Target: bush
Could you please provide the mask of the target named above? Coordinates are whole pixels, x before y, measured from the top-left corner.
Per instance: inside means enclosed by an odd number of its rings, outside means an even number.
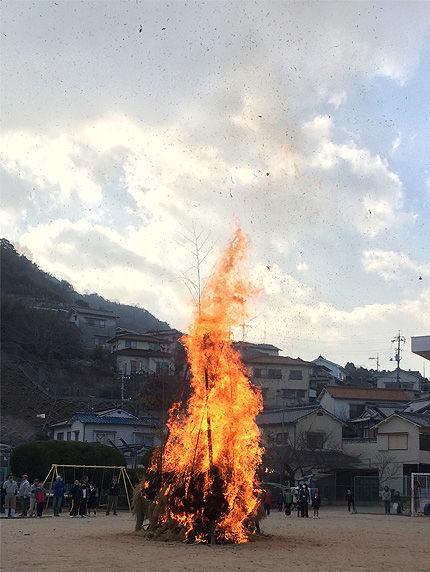
[[[28,474],[32,482],[33,478],[45,479],[53,463],[55,464],[114,466],[125,466],[125,460],[123,455],[112,447],[96,443],[87,443],[72,441],[64,441],[51,440],[47,441],[35,441],[17,446],[13,451],[11,457],[11,470],[18,478],[23,474]],[[81,468],[75,470],[59,468],[59,473],[67,483],[72,483],[75,477],[81,479],[83,475],[87,475],[99,488],[103,479],[105,488],[113,475],[113,470],[97,470]]]

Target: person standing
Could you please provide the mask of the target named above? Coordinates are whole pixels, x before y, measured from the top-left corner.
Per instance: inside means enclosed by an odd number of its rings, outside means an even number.
[[[58,474],[53,485],[53,503],[54,517],[58,517],[60,512],[63,501],[64,491],[64,483],[61,477]]]
[[[268,517],[270,514],[270,512],[272,500],[272,494],[270,491],[266,491],[264,501],[264,506],[266,514]]]
[[[298,500],[300,509],[300,516],[308,518],[308,506],[309,496],[308,491],[305,485],[304,484],[300,487],[299,492],[299,496]]]
[[[287,517],[291,517],[292,508],[293,502],[293,496],[290,489],[288,488],[287,487],[285,494],[285,499],[284,497],[285,505],[285,516]]]
[[[79,510],[79,515],[82,519],[87,517],[87,508],[88,494],[88,490],[85,481],[81,481],[80,486],[81,491],[80,495]]]
[[[314,511],[313,518],[318,520],[319,516],[319,509],[321,505],[321,496],[320,496],[318,491],[315,491],[312,500],[312,506]]]
[[[296,510],[298,518],[300,515],[299,495],[300,486],[293,488],[293,510]]]
[[[22,480],[19,488],[18,495],[20,499],[21,507],[21,512],[20,517],[27,517],[27,512],[29,503],[30,491],[30,484],[28,480],[28,475],[22,475]]]
[[[90,516],[91,511],[93,511],[94,515],[94,517],[96,517],[96,513],[98,501],[98,493],[97,489],[94,485],[93,483],[90,483],[88,491],[88,515]]]
[[[9,518],[15,518],[16,502],[16,494],[18,490],[18,486],[11,473],[3,484],[3,488],[5,492],[5,512]]]
[[[106,516],[108,516],[111,510],[113,510],[113,514],[117,516],[117,511],[118,499],[120,491],[120,486],[118,482],[118,478],[114,476],[108,490],[107,507]]]
[[[70,490],[71,500],[70,510],[69,517],[78,517],[79,506],[81,498],[81,489],[79,480],[76,478]]]
[[[33,517],[34,515],[35,508],[36,498],[35,492],[38,484],[38,479],[34,479],[34,481],[30,488],[29,506],[28,515],[29,517]]]
[[[385,486],[382,493],[382,499],[384,502],[385,515],[389,515],[390,513],[391,492],[388,487],[389,486]]]
[[[352,507],[354,515],[356,513],[356,509],[355,504],[354,494],[351,489],[348,488],[346,493],[345,498],[347,502],[348,506],[348,512],[350,512]]]
[[[36,518],[42,518],[42,515],[46,497],[45,496],[45,491],[42,483],[39,479],[37,486],[35,490],[36,504]]]

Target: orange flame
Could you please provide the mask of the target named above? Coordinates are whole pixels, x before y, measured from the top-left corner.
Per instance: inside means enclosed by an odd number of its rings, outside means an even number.
[[[217,540],[225,542],[247,542],[250,522],[257,511],[259,491],[256,482],[256,470],[261,461],[263,451],[260,445],[260,433],[254,419],[263,407],[260,392],[247,379],[239,355],[231,348],[232,328],[242,325],[246,316],[245,301],[256,292],[246,277],[248,242],[242,231],[237,229],[233,238],[224,252],[202,296],[200,307],[195,309],[194,320],[189,333],[183,340],[186,347],[192,375],[192,395],[188,402],[186,413],[180,413],[178,403],[170,411],[168,424],[169,436],[162,455],[162,481],[171,483],[172,490],[182,482],[181,491],[169,504],[170,516],[184,528],[186,538],[193,530],[196,540],[204,540],[205,531],[212,521]]]

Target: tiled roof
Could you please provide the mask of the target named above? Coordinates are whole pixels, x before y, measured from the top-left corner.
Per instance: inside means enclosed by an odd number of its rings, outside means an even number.
[[[249,363],[254,364],[267,364],[286,365],[309,366],[314,365],[310,362],[305,361],[298,358],[293,358],[285,356],[258,355],[254,357],[246,358],[245,357],[243,361],[247,364]]]
[[[288,408],[283,410],[269,411],[261,413],[256,417],[256,421],[257,425],[267,425],[282,423],[293,423],[299,419],[310,414],[319,409],[319,406],[308,406],[306,407]]]
[[[165,341],[166,338],[152,334],[141,333],[127,332],[125,333],[119,333],[114,336],[112,340],[120,339],[132,340],[141,341],[139,340],[148,341],[156,341],[161,343]]]
[[[83,423],[107,424],[124,425],[135,425],[151,427],[160,426],[160,419],[151,417],[138,417],[138,418],[106,416],[100,416],[96,413],[84,412],[77,412],[72,416]]]
[[[170,353],[157,350],[140,349],[124,348],[125,349],[116,350],[112,352],[115,356],[124,355],[136,357],[159,357],[168,359],[172,358]]]
[[[402,411],[396,411],[397,415],[418,425],[422,427],[430,428],[430,415],[426,413],[421,414],[419,413],[409,413]]]
[[[275,350],[279,351],[281,349],[271,344],[259,343],[253,343],[249,342],[237,341],[238,342],[233,342],[232,345],[235,348],[241,348],[239,347],[255,349],[271,350],[271,351]]]
[[[77,313],[84,315],[99,316],[115,318],[117,318],[120,316],[115,315],[114,311],[98,309],[82,307],[78,306],[72,306],[69,311],[69,312],[74,311]]]
[[[320,396],[321,397],[325,391],[334,398],[341,399],[357,399],[369,401],[378,401],[382,402],[399,401],[406,402],[410,401],[410,396],[403,390],[397,389],[368,388],[352,386],[326,386]]]
[[[402,410],[399,410],[394,412],[391,416],[379,422],[376,426],[380,426],[390,421],[393,416],[397,416],[404,419],[409,421],[421,427],[430,428],[430,414],[424,413],[407,413]]]
[[[310,406],[286,408],[282,410],[271,411],[263,412],[256,417],[256,421],[257,425],[273,425],[285,423],[294,423],[300,419],[309,415],[320,412],[319,414],[328,415],[340,423],[344,424],[342,421],[318,405],[310,405]]]

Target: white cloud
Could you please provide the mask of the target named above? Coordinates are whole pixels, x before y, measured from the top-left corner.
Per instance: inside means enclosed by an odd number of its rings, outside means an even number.
[[[328,102],[334,106],[337,110],[342,104],[346,103],[347,99],[347,94],[345,91],[341,91],[331,95],[331,96],[328,100]]]
[[[407,273],[414,272],[414,277],[423,276],[430,276],[430,265],[420,264],[410,259],[410,257],[403,252],[373,250],[363,251],[362,262],[363,267],[366,272],[373,272],[379,275],[385,281],[389,282],[404,279]]]

